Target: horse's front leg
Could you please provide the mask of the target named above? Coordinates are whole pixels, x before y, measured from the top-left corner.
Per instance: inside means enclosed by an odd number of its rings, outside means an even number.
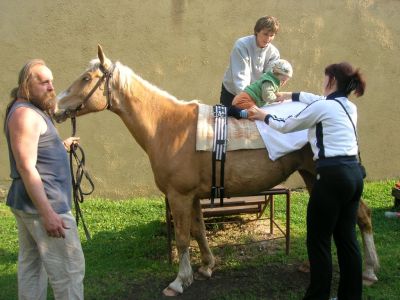
[[[215,264],[215,259],[209,247],[205,232],[205,227],[199,199],[195,199],[193,203],[192,215],[191,230],[191,234],[196,240],[198,244],[200,250],[202,265],[199,267],[198,272],[203,278],[199,277],[200,278],[196,277],[196,279],[210,278],[212,274],[212,270]]]
[[[378,279],[375,273],[379,268],[379,261],[376,250],[373,236],[371,214],[371,210],[367,206],[361,199],[360,204],[358,211],[357,223],[360,229],[362,235],[362,239],[364,251],[365,260],[364,265],[365,268],[363,274],[363,283],[368,286],[373,284],[378,281]]]
[[[191,214],[192,204],[193,200],[190,198],[174,193],[176,194],[169,194],[168,199],[174,223],[176,246],[178,251],[179,263],[179,270],[176,279],[170,283],[168,287],[163,290],[163,294],[166,296],[176,296],[181,293],[183,293],[183,289],[191,285],[193,281],[193,272],[191,267],[189,249],[190,242]]]

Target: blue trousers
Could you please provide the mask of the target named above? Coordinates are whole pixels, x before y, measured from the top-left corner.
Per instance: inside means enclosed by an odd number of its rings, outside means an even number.
[[[323,167],[317,169],[317,179],[310,196],[307,211],[307,247],[310,264],[310,284],[303,299],[312,299],[325,300],[329,299],[331,290],[332,268],[331,241],[333,237],[337,250],[338,261],[340,272],[340,277],[337,298],[341,300],[349,299],[354,300],[362,300],[362,260],[355,229],[360,198],[363,190],[363,180],[358,165],[354,164]]]

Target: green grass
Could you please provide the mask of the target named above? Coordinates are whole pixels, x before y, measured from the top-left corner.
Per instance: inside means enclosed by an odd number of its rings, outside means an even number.
[[[165,206],[163,198],[155,198],[147,199],[140,198],[121,201],[105,199],[88,199],[81,206],[92,237],[90,241],[86,240],[82,227],[79,228],[86,261],[85,292],[85,299],[159,299],[162,288],[175,278],[178,268],[177,264],[168,265],[167,235],[165,219]],[[391,209],[393,202],[391,191],[395,180],[366,183],[363,198],[373,212],[374,235],[381,266],[378,274],[379,282],[371,287],[364,287],[364,299],[397,299],[400,294],[400,242],[400,219],[389,219],[384,217],[384,212]],[[224,261],[219,264],[218,269],[221,273],[270,264],[281,266],[298,263],[308,258],[305,247],[305,219],[308,194],[300,192],[292,192],[291,213],[291,253],[286,257],[283,242],[278,250],[266,255],[258,255],[255,259],[238,260],[233,247],[214,248],[213,252],[218,256],[223,256]],[[0,226],[1,230],[0,251],[0,299],[17,299],[17,290],[16,265],[18,248],[16,224],[13,215],[5,204],[0,202]],[[230,292],[215,290],[212,299],[259,299],[251,290],[232,286]],[[281,299],[299,299],[303,296],[304,290],[295,291],[287,290],[284,282],[273,287],[275,292],[282,295]],[[276,219],[284,219],[284,201],[276,201]],[[141,298],[134,297],[136,288],[140,288]],[[53,299],[50,287],[48,299]],[[243,278],[243,287],[247,279]]]

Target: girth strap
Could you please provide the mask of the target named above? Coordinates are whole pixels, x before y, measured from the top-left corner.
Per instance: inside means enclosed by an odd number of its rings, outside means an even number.
[[[215,122],[214,127],[214,137],[213,141],[212,162],[212,182],[210,198],[212,207],[214,204],[214,200],[216,197],[220,197],[220,205],[223,206],[224,190],[224,167],[226,155],[227,143],[227,107],[220,104],[218,104],[213,107],[214,119]],[[220,161],[220,184],[218,187],[216,184],[216,162]]]

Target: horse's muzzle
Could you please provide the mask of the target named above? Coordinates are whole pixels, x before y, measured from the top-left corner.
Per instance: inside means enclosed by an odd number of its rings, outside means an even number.
[[[56,109],[53,116],[55,120],[57,123],[61,123],[65,121],[70,115],[68,110],[60,109]]]

